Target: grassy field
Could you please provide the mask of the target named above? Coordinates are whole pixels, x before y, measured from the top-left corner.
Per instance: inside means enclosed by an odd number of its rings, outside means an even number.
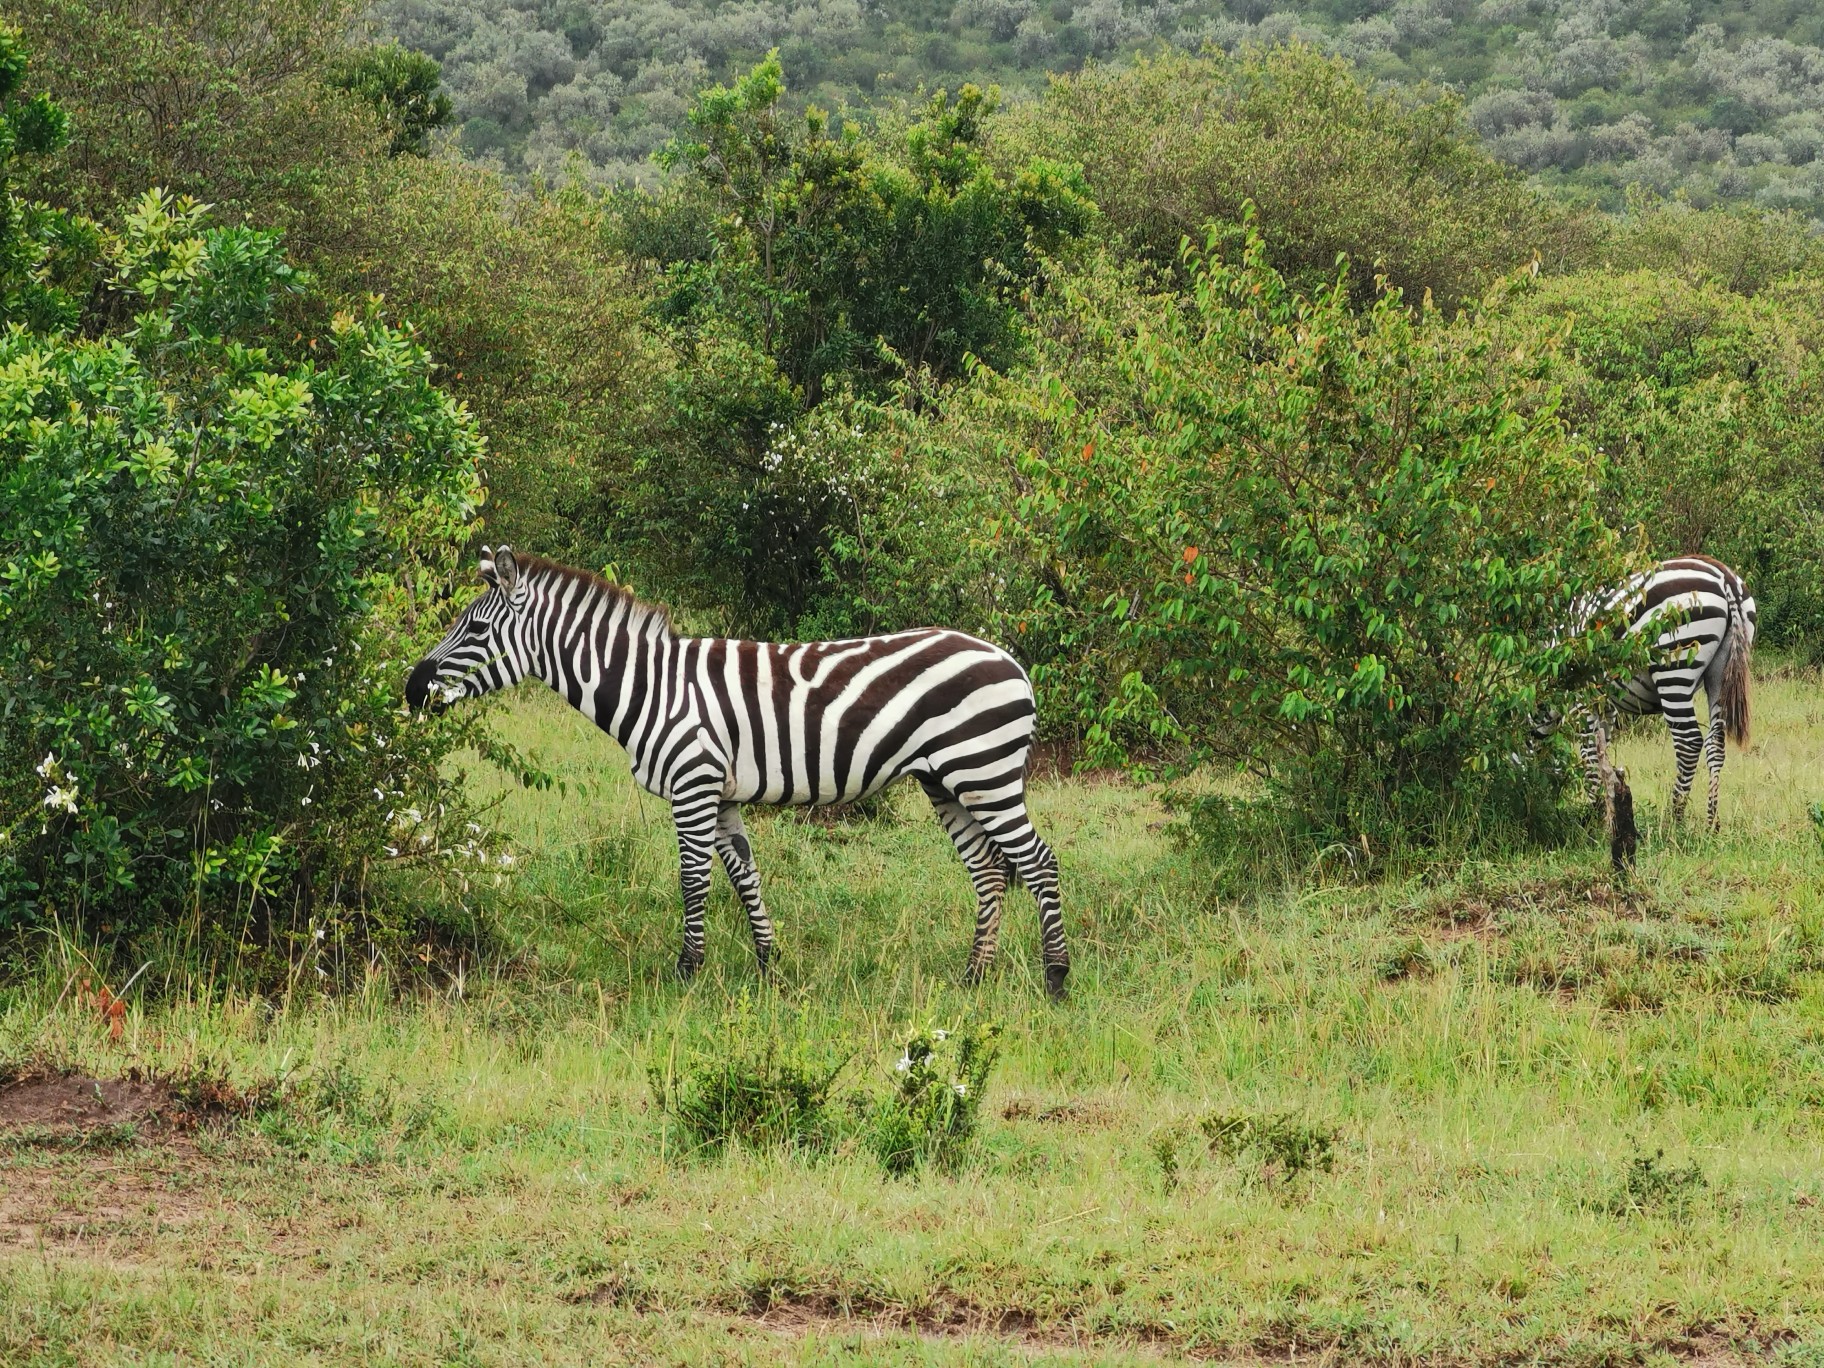
[[[70,983],[84,971],[67,944],[0,990],[0,1068],[199,1079],[277,1097],[236,1124],[172,1130],[145,1116],[86,1129],[37,1122],[0,1131],[0,1363],[972,1363],[1304,1359],[1447,1363],[1824,1362],[1824,848],[1806,808],[1824,796],[1824,687],[1816,676],[1758,680],[1756,749],[1729,759],[1721,836],[1658,828],[1672,754],[1658,724],[1622,743],[1649,836],[1633,890],[1616,893],[1596,846],[1372,888],[1312,887],[1245,907],[1222,903],[1170,838],[1156,792],[1081,780],[1039,784],[1033,810],[1062,857],[1075,967],[1067,1005],[1043,1000],[1031,900],[1011,899],[998,974],[979,992],[959,987],[972,901],[960,866],[915,789],[878,821],[823,826],[786,813],[749,818],[782,945],[777,988],[758,991],[740,909],[718,875],[708,969],[686,990],[671,978],[679,917],[665,809],[631,789],[622,755],[546,695],[516,698],[505,725],[565,776],[567,792],[506,792],[498,816],[520,852],[491,913],[508,954],[430,989],[380,966],[346,992],[263,999],[175,981],[110,1024]],[[757,992],[755,1012],[783,1035],[855,1051],[838,1090],[885,1089],[909,1022],[997,1019],[1006,1031],[973,1153],[958,1170],[890,1179],[856,1134],[822,1151],[693,1153],[654,1102],[646,1071],[722,1030],[734,1003]],[[1332,1165],[1303,1172],[1270,1142],[1228,1154],[1205,1139],[1219,1118],[1277,1118],[1285,1133],[1333,1137]]]

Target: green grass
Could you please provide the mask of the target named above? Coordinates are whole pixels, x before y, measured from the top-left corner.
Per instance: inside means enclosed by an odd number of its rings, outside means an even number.
[[[502,790],[498,819],[521,853],[501,887],[474,891],[510,956],[431,989],[381,965],[343,995],[259,999],[200,983],[130,1012],[120,1041],[65,994],[67,944],[0,992],[0,1064],[45,1058],[111,1077],[132,1067],[272,1086],[288,1099],[245,1121],[174,1140],[148,1127],[90,1146],[26,1137],[0,1147],[0,1363],[978,1363],[1280,1357],[1606,1365],[1728,1353],[1813,1364],[1824,1348],[1824,857],[1807,805],[1824,797],[1824,691],[1816,677],[1759,680],[1756,751],[1729,758],[1721,836],[1658,830],[1672,754],[1658,724],[1621,742],[1648,837],[1633,890],[1616,893],[1597,845],[1385,886],[1307,888],[1245,907],[1214,901],[1148,789],[1082,780],[1038,785],[1033,810],[1062,857],[1075,966],[1068,1005],[1044,1001],[1031,900],[1010,901],[998,974],[979,992],[959,987],[972,901],[962,871],[917,791],[898,791],[883,820],[826,827],[787,812],[749,817],[782,947],[776,989],[758,986],[738,904],[718,882],[708,967],[689,989],[672,980],[679,916],[664,807],[632,791],[621,754],[548,696],[517,698],[504,723],[565,777],[566,793]],[[691,1154],[653,1101],[646,1070],[708,1040],[745,993],[782,1035],[857,1051],[836,1089],[886,1089],[906,1027],[934,1016],[1005,1024],[978,1137],[960,1168],[889,1180],[858,1132],[815,1149]]]

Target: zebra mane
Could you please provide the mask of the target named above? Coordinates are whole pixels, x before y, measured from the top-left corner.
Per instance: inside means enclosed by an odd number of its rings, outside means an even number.
[[[562,564],[537,555],[515,553],[523,575],[529,579],[538,578],[565,583],[582,582],[604,597],[627,605],[629,626],[635,629],[657,619],[665,636],[676,636],[675,627],[668,608],[639,598],[630,588],[612,582],[594,572]]]

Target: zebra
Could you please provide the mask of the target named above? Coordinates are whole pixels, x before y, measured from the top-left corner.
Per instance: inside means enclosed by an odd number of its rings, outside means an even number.
[[[1651,637],[1649,665],[1633,677],[1615,682],[1603,704],[1576,708],[1581,720],[1579,752],[1592,801],[1602,802],[1599,758],[1606,747],[1613,714],[1663,715],[1671,732],[1676,764],[1670,812],[1675,823],[1683,818],[1701,752],[1709,768],[1708,826],[1717,830],[1720,783],[1726,738],[1746,747],[1750,739],[1750,658],[1756,620],[1756,605],[1736,572],[1709,556],[1690,555],[1671,558],[1638,575],[1594,605],[1584,616],[1595,620],[1618,611],[1625,619],[1627,632]],[[1707,727],[1699,727],[1694,698],[1701,682],[1707,698]],[[1549,732],[1563,719],[1549,719],[1534,732]]]
[[[1023,667],[1006,650],[957,631],[925,629],[875,637],[797,644],[686,637],[674,630],[669,612],[594,574],[501,547],[481,549],[479,572],[486,587],[411,672],[404,691],[410,707],[442,706],[538,677],[627,749],[636,783],[671,804],[679,854],[684,929],[677,973],[688,982],[706,958],[704,912],[716,852],[747,914],[760,973],[767,974],[775,941],[752,848],[739,813],[743,804],[825,806],[865,798],[907,773],[917,778],[969,874],[978,902],[966,979],[979,983],[995,959],[1004,893],[1022,881],[1038,902],[1046,991],[1061,999],[1069,969],[1056,856],[1029,821],[1025,780],[1037,720],[1033,688]]]

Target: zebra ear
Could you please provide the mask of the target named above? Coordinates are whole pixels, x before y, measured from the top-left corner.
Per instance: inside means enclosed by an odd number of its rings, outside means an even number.
[[[519,566],[510,546],[502,545],[494,549],[493,566],[498,587],[505,593],[511,595],[519,578]]]
[[[498,582],[496,566],[493,549],[484,544],[480,549],[478,568],[478,572],[481,579],[490,586],[497,586]]]

